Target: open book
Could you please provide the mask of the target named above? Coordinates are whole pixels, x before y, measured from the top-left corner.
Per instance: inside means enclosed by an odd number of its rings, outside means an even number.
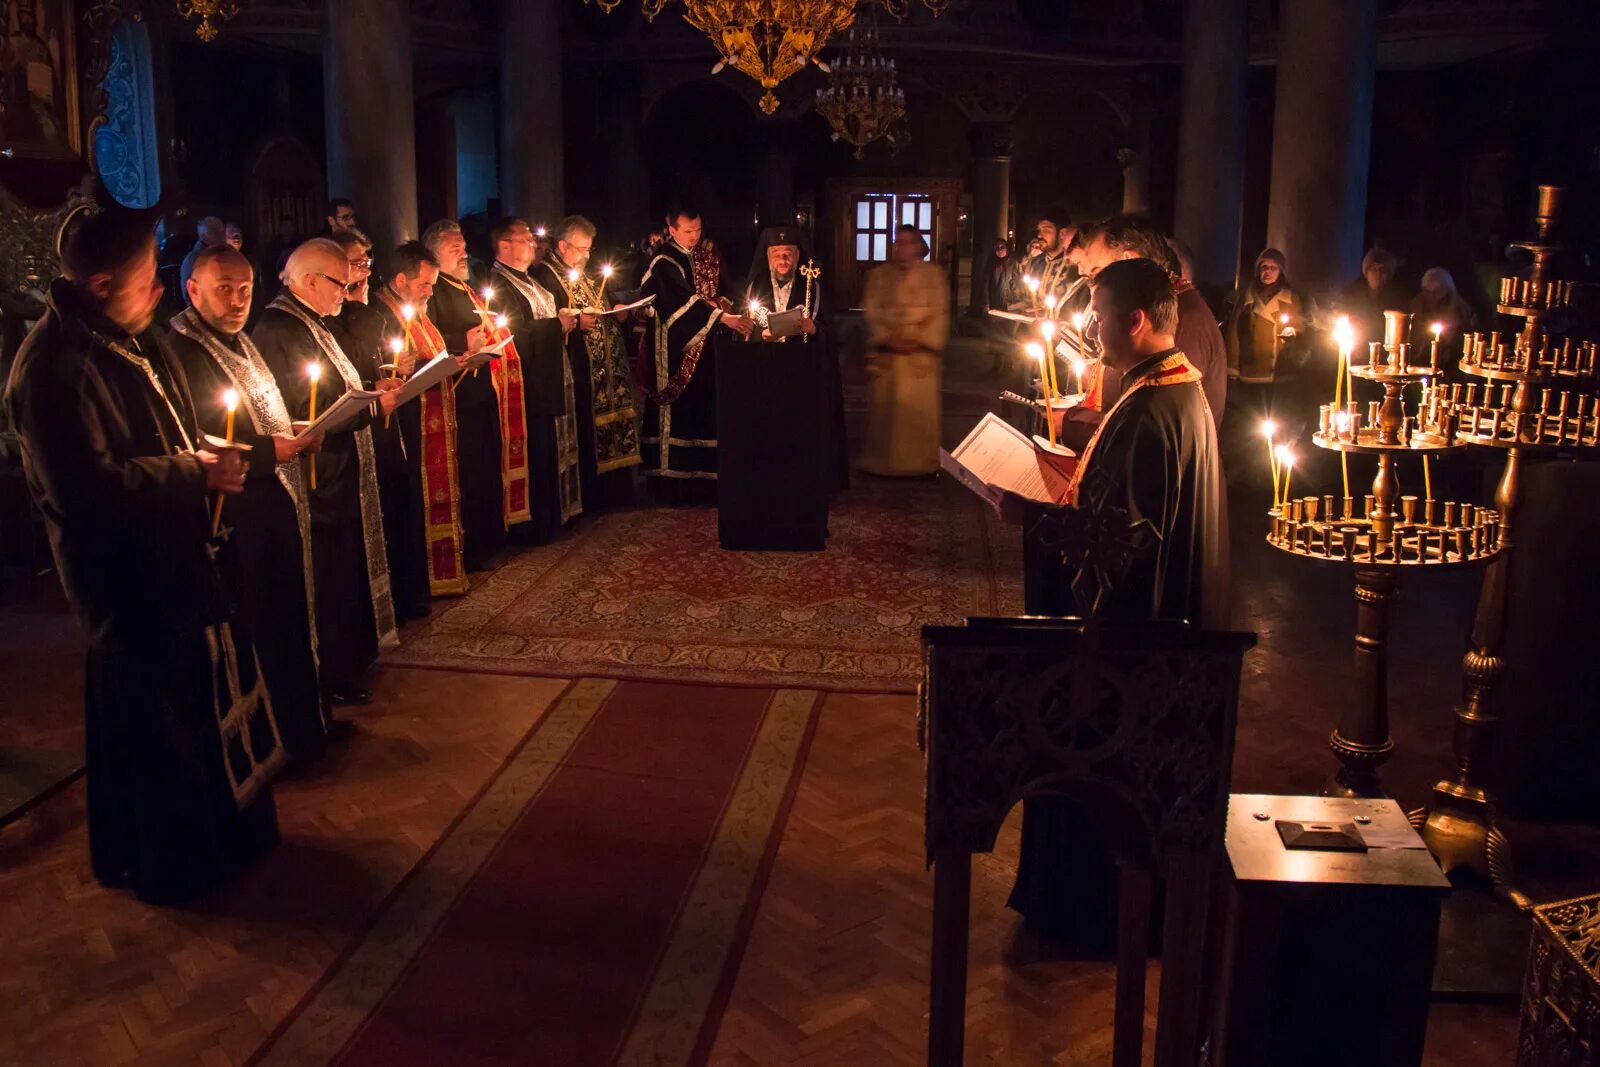
[[[1055,455],[991,412],[985,416],[952,452],[941,451],[941,467],[999,511],[1003,497],[1008,492],[1039,503],[1062,504],[1067,501],[1070,478],[1078,460],[1074,454]]]
[[[783,312],[773,312],[768,315],[766,329],[767,335],[774,339],[782,338],[796,335],[801,332],[801,322],[804,315],[804,307],[796,307]]]
[[[303,441],[318,434],[338,431],[356,418],[382,395],[379,391],[352,389],[341,395],[311,423],[296,422],[296,441]]]
[[[413,373],[403,386],[397,404],[404,404],[420,396],[423,392],[445,380],[458,369],[455,358],[445,351],[441,351],[426,363],[415,368]]]

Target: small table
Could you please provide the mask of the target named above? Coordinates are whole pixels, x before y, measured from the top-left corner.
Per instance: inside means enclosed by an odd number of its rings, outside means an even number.
[[[1394,800],[1236,794],[1230,796],[1225,843],[1230,870],[1224,872],[1221,943],[1214,959],[1218,997],[1212,1035],[1213,1061],[1219,1067],[1272,1067],[1292,1063],[1300,1067],[1415,1067],[1421,1063],[1442,900],[1451,886]],[[1353,824],[1370,845],[1365,852],[1287,848],[1278,830],[1279,821]]]
[[[828,504],[822,468],[823,359],[830,354],[823,344],[803,344],[795,337],[784,343],[739,340],[719,337],[716,371],[718,406],[718,533],[720,547],[729,550],[821,551],[826,545]]]

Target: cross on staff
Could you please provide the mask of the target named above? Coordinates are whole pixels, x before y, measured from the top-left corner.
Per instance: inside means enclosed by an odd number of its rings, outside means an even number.
[[[820,277],[822,271],[813,260],[799,270],[800,274],[806,279],[803,306],[803,314],[808,319],[812,317],[813,284],[816,278]],[[810,333],[802,335],[802,343],[809,343]]]

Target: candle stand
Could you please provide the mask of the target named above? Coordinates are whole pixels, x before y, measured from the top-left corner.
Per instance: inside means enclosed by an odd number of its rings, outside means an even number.
[[[1513,887],[1508,845],[1497,824],[1494,796],[1481,774],[1499,719],[1493,696],[1507,666],[1500,650],[1505,636],[1516,519],[1521,504],[1522,462],[1553,457],[1558,451],[1600,446],[1600,403],[1593,394],[1596,380],[1596,344],[1551,333],[1587,296],[1587,288],[1549,278],[1558,245],[1550,242],[1563,191],[1558,187],[1540,186],[1537,241],[1519,244],[1534,255],[1531,276],[1503,279],[1498,313],[1524,318],[1524,329],[1513,337],[1480,333],[1465,337],[1460,372],[1483,383],[1430,384],[1422,404],[1424,429],[1469,445],[1505,450],[1505,460],[1494,498],[1499,517],[1499,555],[1485,570],[1468,649],[1463,661],[1463,700],[1455,706],[1454,773],[1435,785],[1429,804],[1410,817],[1446,874],[1459,870],[1474,871],[1520,909],[1529,908],[1529,899]]]

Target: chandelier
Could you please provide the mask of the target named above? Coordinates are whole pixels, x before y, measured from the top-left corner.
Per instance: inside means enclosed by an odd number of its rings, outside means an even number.
[[[863,159],[864,146],[883,137],[893,146],[898,142],[895,125],[906,113],[904,92],[896,83],[896,67],[894,59],[885,59],[880,53],[875,14],[872,24],[858,37],[855,28],[850,29],[842,58],[831,64],[828,85],[816,91],[816,110],[833,128],[832,140],[845,140],[855,147],[854,158]]]
[[[175,8],[179,16],[186,20],[199,16],[199,22],[195,28],[196,35],[201,41],[209,43],[220,33],[217,23],[226,21],[238,14],[239,6],[235,0],[176,0]]]
[[[858,3],[878,3],[898,19],[906,16],[913,0],[641,0],[641,11],[651,21],[670,3],[682,3],[685,22],[709,38],[721,56],[712,73],[731,65],[757,81],[764,89],[759,108],[769,116],[780,106],[774,88],[812,63],[827,71],[818,54],[832,35],[849,28],[854,22]],[[948,5],[950,0],[920,0],[937,17]],[[610,14],[623,0],[584,0],[595,3]]]

